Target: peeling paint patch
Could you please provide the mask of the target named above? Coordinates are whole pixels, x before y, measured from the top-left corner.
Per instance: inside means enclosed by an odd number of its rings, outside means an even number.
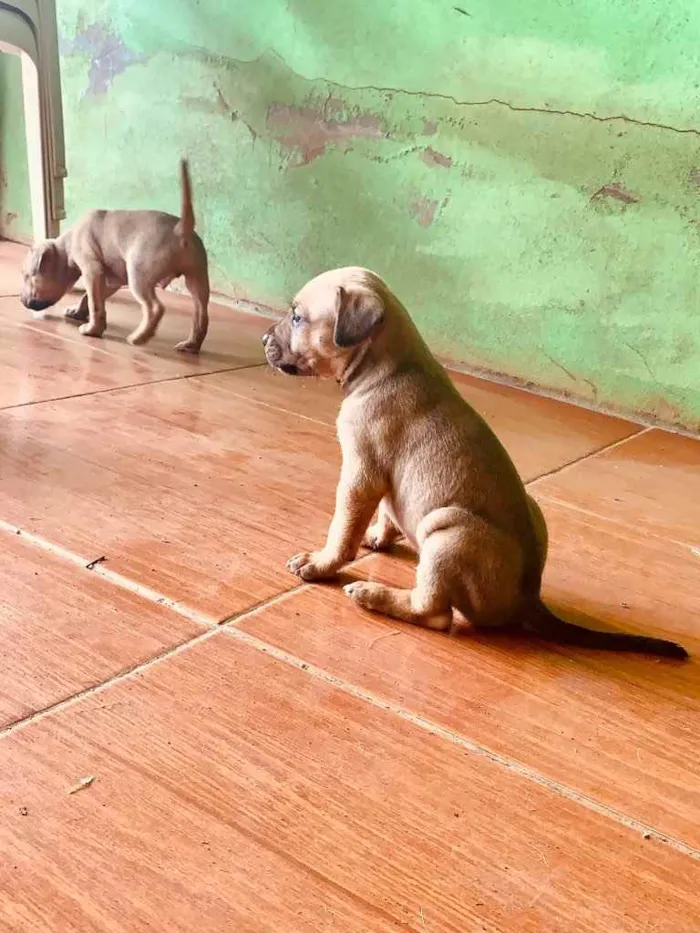
[[[620,202],[626,205],[637,203],[641,200],[640,196],[631,192],[623,187],[621,183],[617,182],[613,182],[603,186],[591,196],[591,201],[601,200],[605,198],[611,198]]]
[[[95,22],[88,25],[81,19],[78,23],[78,30],[74,38],[70,40],[63,38],[61,42],[61,54],[86,56],[90,58],[86,96],[100,96],[107,93],[115,77],[122,73],[131,65],[143,63],[147,57],[135,53],[128,49],[119,35],[111,29],[109,24]]]
[[[688,177],[689,184],[700,188],[700,169],[695,167],[690,170]]]
[[[267,123],[278,142],[286,149],[298,154],[298,165],[307,165],[324,154],[328,145],[346,142],[354,138],[382,139],[387,136],[376,114],[350,110],[343,101],[329,99],[319,106],[297,107],[273,102],[268,106]]]
[[[425,228],[429,228],[434,222],[437,209],[439,205],[439,201],[420,195],[409,201],[409,212],[420,225]]]
[[[421,156],[422,161],[427,165],[432,166],[438,166],[446,168],[451,168],[453,164],[453,159],[435,150],[433,147],[430,146],[422,151]]]

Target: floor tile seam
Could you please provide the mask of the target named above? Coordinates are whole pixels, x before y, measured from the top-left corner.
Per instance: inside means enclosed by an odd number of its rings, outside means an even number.
[[[632,440],[656,429],[648,427],[641,427],[625,437],[601,446],[590,451],[582,455],[543,473],[526,481],[525,486],[529,488],[535,487],[539,483],[554,476],[559,475],[574,467],[579,466],[596,457],[622,446]]]
[[[577,514],[586,516],[599,521],[609,527],[610,531],[616,531],[622,536],[631,541],[638,539],[640,535],[653,541],[670,544],[691,552],[700,557],[700,538],[694,542],[667,536],[625,521],[620,520],[590,509],[587,509],[559,496],[543,494],[536,497],[539,503],[544,503],[562,508]],[[633,536],[626,534],[627,530],[634,532]]]
[[[634,831],[654,839],[696,860],[700,860],[700,851],[682,841],[600,802],[468,738],[461,734],[358,686],[244,631],[239,626],[248,616],[261,614],[265,607],[293,597],[307,587],[303,583],[293,589],[277,595],[254,608],[245,610],[221,624],[213,624],[198,614],[195,620],[206,626],[201,633],[130,667],[107,679],[0,729],[0,738],[6,737],[49,716],[75,705],[187,650],[220,632],[237,639],[252,649],[268,655],[334,687],[376,708],[387,711],[421,729],[460,747],[467,752],[486,759],[504,769]],[[136,584],[121,575],[110,572],[107,576],[116,584],[138,593],[153,602],[163,603],[156,592]],[[85,568],[84,561],[72,553],[32,535],[23,535],[35,544]],[[0,529],[16,534],[20,530],[0,520]],[[187,609],[187,617],[192,618],[192,611]]]
[[[181,601],[175,600],[117,571],[112,570],[101,562],[94,563],[94,559],[88,558],[32,532],[27,531],[0,518],[0,531],[20,538],[24,541],[67,562],[87,573],[93,574],[122,590],[132,593],[147,602],[170,610],[186,619],[207,629],[213,629],[235,621],[241,616],[273,605],[282,598],[307,588],[309,584],[298,578],[295,584],[236,612],[219,617],[195,610]],[[371,556],[367,554],[357,560]]]
[[[240,624],[248,615],[259,614],[259,609],[236,620],[235,624],[226,624],[219,630],[250,648],[295,668],[306,675],[321,681],[377,709],[388,713],[477,757],[485,759],[499,768],[537,785],[550,792],[640,835],[646,840],[654,840],[696,861],[700,861],[700,850],[683,841],[569,786],[545,775],[514,759],[508,757],[457,732],[382,696],[355,684],[241,629]]]
[[[236,624],[254,613],[258,613],[283,601],[290,597],[305,591],[316,585],[305,581],[297,577],[297,584],[290,587],[254,604],[222,618],[216,624],[220,627]],[[349,570],[355,565],[371,557],[376,556],[376,552],[369,551],[346,565]]]
[[[98,559],[86,557],[32,532],[28,531],[0,518],[0,531],[20,538],[24,541],[69,563],[87,573],[93,574],[123,590],[128,591],[146,601],[170,610],[191,622],[207,628],[216,628],[218,623],[215,617],[211,617],[134,580],[127,576],[111,569]]]
[[[123,575],[106,569],[100,564],[89,570],[84,558],[41,537],[22,531],[0,519],[0,531],[17,534],[30,543],[90,573],[94,573],[118,588],[135,594],[144,600],[171,610],[203,628],[202,632],[174,646],[168,646],[154,655],[116,673],[102,681],[62,699],[0,728],[0,737],[32,723],[122,681],[132,675],[145,671],[151,664],[161,662],[195,644],[220,630],[223,625],[236,623],[238,619],[275,605],[279,602],[308,588],[309,584],[302,581],[291,588],[218,621],[186,606],[163,596],[150,588],[143,586]]]
[[[0,531],[19,538],[43,551],[47,552],[88,573],[93,574],[121,589],[131,593],[146,601],[170,610],[191,622],[206,628],[214,628],[234,622],[241,616],[263,609],[275,604],[279,600],[307,588],[310,584],[297,577],[295,584],[238,611],[218,617],[204,613],[190,607],[185,603],[171,598],[117,571],[111,569],[98,559],[87,557],[48,539],[0,518]],[[358,557],[346,566],[351,567],[371,557],[376,556],[375,552],[370,551]],[[290,581],[293,576],[290,571]]]
[[[119,684],[144,672],[153,665],[159,664],[188,650],[219,633],[222,629],[218,626],[210,627],[178,644],[169,646],[152,656],[127,667],[107,679],[89,686],[10,723],[0,727],[0,741],[48,717],[83,703],[87,700]]]
[[[225,626],[235,625],[238,621],[279,603],[308,588],[310,584],[300,582],[297,586],[276,595],[267,600],[232,615],[222,622],[208,622],[202,632],[174,645],[170,645],[148,658],[139,661],[115,673],[111,676],[28,714],[0,727],[0,740],[48,717],[83,702],[87,699],[144,672],[150,667],[161,663],[197,645],[223,630]],[[51,553],[57,553],[52,548]]]
[[[223,616],[216,624],[217,628],[222,628],[228,625],[235,624],[241,619],[246,618],[248,615],[259,612],[274,606],[284,601],[289,597],[296,595],[308,589],[310,584],[298,579],[296,584],[288,588],[274,594],[250,606],[247,606],[233,613]]]
[[[233,390],[229,389],[231,396],[247,401],[265,408],[298,418],[309,422],[323,426],[333,431],[335,426],[333,421],[328,421],[303,414],[296,410],[286,408],[280,405],[260,399],[240,391]],[[213,377],[226,371],[221,371],[201,374],[191,378],[200,378],[205,379]],[[254,367],[243,367],[246,369]],[[264,366],[267,364],[259,364]]]
[[[209,371],[205,373],[186,373],[125,385],[115,386],[78,393],[26,402],[14,405],[0,405],[0,412],[52,404],[63,401],[93,396],[119,393],[161,384],[207,377],[224,373],[237,372],[250,369],[258,368],[264,365],[256,363]]]
[[[109,349],[105,349],[105,345],[109,345],[110,340],[101,340],[97,338],[88,343],[85,337],[73,336],[41,326],[47,322],[52,322],[57,319],[43,319],[39,317],[29,317],[25,320],[17,321],[13,320],[5,321],[6,325],[17,328],[23,331],[38,334],[45,339],[64,344],[90,349],[91,353],[103,356],[114,357],[114,355]],[[77,327],[72,333],[77,333]]]

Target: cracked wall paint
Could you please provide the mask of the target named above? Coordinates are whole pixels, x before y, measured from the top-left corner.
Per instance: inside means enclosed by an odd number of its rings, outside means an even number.
[[[561,7],[559,1],[479,0],[461,8],[420,0],[404,5],[354,0],[345,12],[320,0],[264,0],[234,6],[222,0],[173,0],[167,6],[135,0],[58,0],[69,173],[66,190],[70,219],[89,206],[178,208],[177,161],[182,152],[191,158],[199,226],[209,247],[214,285],[228,294],[280,307],[307,277],[331,265],[369,264],[394,284],[434,348],[453,359],[592,402],[700,429],[700,334],[696,312],[700,239],[700,128],[694,123],[700,70],[700,7],[689,0],[667,0],[653,7],[588,0]]]

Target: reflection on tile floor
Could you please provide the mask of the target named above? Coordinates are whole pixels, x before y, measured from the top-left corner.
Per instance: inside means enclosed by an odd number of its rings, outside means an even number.
[[[58,316],[35,321],[18,304],[17,248],[0,247],[0,304],[0,534],[5,540],[0,599],[0,929],[9,933],[132,933],[136,931],[430,931],[690,931],[698,925],[700,704],[699,666],[549,647],[520,638],[422,632],[364,613],[347,600],[339,585],[302,586],[283,569],[286,556],[322,541],[331,510],[339,459],[333,426],[339,400],[336,386],[274,377],[263,365],[259,340],[267,322],[220,307],[213,309],[211,335],[199,360],[184,359],[171,350],[188,325],[188,302],[172,295],[157,342],[136,351],[122,341],[138,313],[126,294],[111,302],[109,340],[86,340]],[[545,508],[552,535],[545,596],[564,614],[593,624],[672,637],[700,653],[700,443],[461,376],[460,390],[493,424]],[[391,556],[363,556],[346,575],[409,582],[413,556],[399,546]]]

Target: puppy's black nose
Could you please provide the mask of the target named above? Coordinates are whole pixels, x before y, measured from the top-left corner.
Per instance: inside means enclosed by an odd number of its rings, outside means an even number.
[[[266,346],[269,340],[270,335],[267,331],[262,337],[262,342],[263,346]]]
[[[22,299],[22,302],[27,309],[38,312],[45,310],[52,306],[53,302],[49,300],[43,301],[37,299],[27,300]]]

